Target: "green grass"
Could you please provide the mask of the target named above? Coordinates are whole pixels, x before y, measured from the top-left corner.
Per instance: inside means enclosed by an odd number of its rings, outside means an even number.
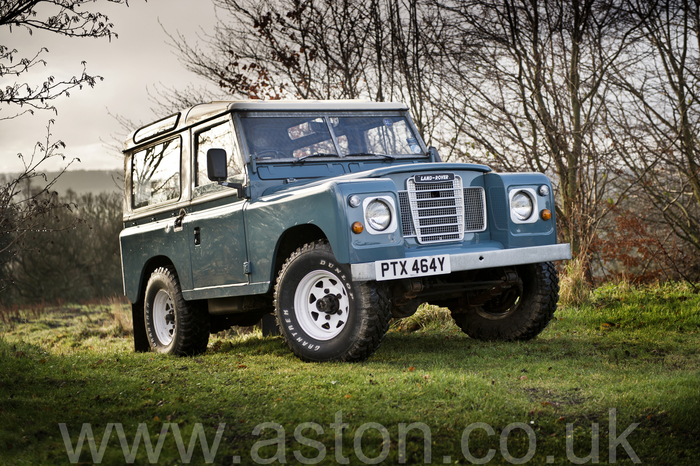
[[[124,324],[127,307],[116,304],[86,307],[75,306],[5,319],[0,345],[0,464],[69,464],[69,458],[58,423],[65,423],[73,447],[84,423],[90,423],[99,448],[107,423],[120,423],[130,449],[139,424],[144,422],[154,447],[162,427],[168,424],[158,464],[182,464],[172,425],[180,430],[186,451],[195,427],[201,423],[210,448],[220,424],[225,424],[214,460],[216,464],[255,464],[256,455],[263,460],[283,455],[289,464],[298,464],[294,451],[311,460],[325,454],[320,464],[336,464],[336,454],[348,458],[351,464],[362,464],[362,455],[374,459],[386,453],[385,465],[399,462],[401,424],[420,423],[431,434],[431,464],[468,464],[461,441],[465,429],[477,422],[491,425],[493,436],[476,427],[469,436],[469,452],[478,459],[495,450],[490,464],[510,464],[502,453],[498,438],[508,426],[507,452],[515,458],[525,457],[530,443],[523,425],[528,426],[536,443],[530,464],[572,464],[567,458],[566,425],[573,427],[573,453],[580,458],[590,455],[592,424],[599,424],[599,463],[608,465],[610,408],[615,408],[617,436],[634,423],[639,423],[625,439],[643,464],[695,465],[700,453],[700,297],[684,284],[639,288],[624,285],[599,288],[584,307],[559,309],[549,327],[535,341],[511,343],[479,342],[466,337],[435,308],[424,308],[411,325],[395,325],[371,360],[361,364],[314,364],[300,362],[289,352],[280,337],[263,338],[257,333],[211,337],[208,352],[191,359],[132,353],[132,343]],[[405,435],[406,463],[424,463],[423,433],[415,428]],[[107,441],[102,464],[125,464],[124,454],[116,432]],[[632,464],[622,444],[615,449],[617,464]],[[149,464],[143,441],[136,451],[136,464]],[[197,442],[190,463],[204,464],[202,449]],[[331,425],[340,416],[348,426],[339,435]],[[86,439],[79,461],[93,463]],[[381,428],[390,440],[384,446]],[[342,440],[342,452],[334,449]]]

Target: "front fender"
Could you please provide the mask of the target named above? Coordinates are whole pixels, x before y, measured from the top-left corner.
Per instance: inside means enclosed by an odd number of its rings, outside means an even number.
[[[336,257],[341,262],[348,263],[348,234],[347,221],[344,203],[336,183],[331,182],[320,185],[282,192],[264,196],[249,204],[245,212],[245,220],[248,257],[252,267],[250,279],[252,283],[270,282],[274,281],[275,250],[279,240],[288,229],[301,225],[313,225],[321,230],[330,243]]]
[[[316,183],[311,186],[303,186],[298,189],[288,189],[265,196],[249,204],[245,214],[246,235],[248,247],[248,256],[253,268],[251,278],[251,283],[274,282],[275,251],[279,240],[289,228],[301,225],[313,225],[318,228],[329,242],[336,259],[341,263],[350,263],[368,260],[366,256],[374,254],[371,249],[357,247],[358,236],[350,232],[353,221],[363,221],[362,208],[352,208],[348,206],[348,197],[354,194],[383,194],[396,198],[396,187],[393,181],[387,178],[378,179],[346,180],[330,180],[324,183]],[[382,253],[389,255],[398,253],[403,247],[403,240],[399,231],[390,238],[372,238],[373,241],[383,241]]]

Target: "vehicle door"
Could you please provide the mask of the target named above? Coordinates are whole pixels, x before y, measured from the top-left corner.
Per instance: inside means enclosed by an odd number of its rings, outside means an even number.
[[[242,285],[248,284],[246,243],[243,212],[246,205],[246,200],[237,198],[236,190],[218,185],[208,179],[206,154],[209,149],[214,148],[225,149],[228,159],[228,180],[245,183],[245,174],[237,146],[234,129],[228,115],[193,128],[192,133],[193,150],[192,155],[192,203],[189,211],[183,220],[183,228],[191,233],[190,252],[194,290],[205,291],[204,295],[198,294],[200,298],[236,295],[236,288],[242,293]]]

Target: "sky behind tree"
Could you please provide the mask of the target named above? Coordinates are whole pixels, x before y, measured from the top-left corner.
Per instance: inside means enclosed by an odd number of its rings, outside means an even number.
[[[54,139],[63,140],[67,146],[63,152],[67,161],[77,156],[82,162],[73,164],[71,170],[109,170],[124,167],[119,153],[106,146],[115,143],[114,136],[124,133],[119,124],[110,114],[122,116],[136,122],[150,122],[155,118],[147,90],[154,91],[157,86],[184,88],[191,83],[196,86],[205,85],[204,81],[182,67],[170,46],[167,34],[180,33],[191,41],[197,41],[204,31],[211,30],[216,21],[214,7],[210,2],[193,0],[131,0],[129,7],[102,2],[91,5],[92,11],[100,11],[110,18],[119,37],[114,39],[68,38],[35,29],[31,35],[23,28],[0,28],[0,43],[18,51],[16,57],[31,57],[44,46],[50,51],[42,55],[48,65],[36,67],[27,75],[32,83],[41,84],[49,75],[63,80],[82,73],[82,61],[87,61],[87,74],[103,76],[104,81],[98,81],[95,87],[72,91],[69,98],[61,97],[53,102],[59,112],[37,111],[32,115],[23,115],[13,120],[0,121],[0,173],[17,172],[22,169],[17,153],[31,154],[36,143],[45,139],[47,125],[50,119],[56,119],[51,129]],[[58,158],[41,167],[46,171],[56,171],[66,164]],[[0,110],[0,118],[11,115],[11,109],[4,108]],[[12,78],[7,75],[0,85],[9,85]]]

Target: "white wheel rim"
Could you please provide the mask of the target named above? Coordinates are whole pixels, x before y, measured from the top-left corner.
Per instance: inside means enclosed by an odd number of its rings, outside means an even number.
[[[332,339],[342,332],[347,322],[349,309],[349,300],[346,288],[341,280],[332,273],[321,270],[316,270],[303,277],[296,289],[294,301],[295,314],[300,326],[309,337],[323,341]]]
[[[172,342],[175,329],[175,316],[173,302],[169,294],[164,290],[159,290],[153,302],[153,325],[155,332],[157,338],[162,345],[167,346]]]

